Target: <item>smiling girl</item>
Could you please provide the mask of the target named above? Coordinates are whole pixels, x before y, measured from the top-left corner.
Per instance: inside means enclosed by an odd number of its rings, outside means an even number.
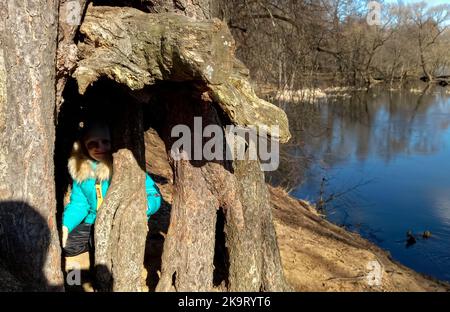
[[[79,141],[75,142],[71,157],[69,158],[68,165],[69,172],[73,180],[70,201],[66,206],[63,213],[62,242],[65,255],[69,257],[76,256],[93,248],[93,225],[95,222],[97,210],[100,207],[109,187],[112,174],[111,138],[109,127],[105,122],[99,121],[90,121],[83,127]],[[147,215],[147,219],[158,210],[161,204],[161,196],[153,180],[146,173],[146,179],[145,184],[148,202]]]

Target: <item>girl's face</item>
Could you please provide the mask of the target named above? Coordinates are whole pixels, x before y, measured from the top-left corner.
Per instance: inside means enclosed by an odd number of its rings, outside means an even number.
[[[111,150],[111,142],[110,138],[109,131],[94,131],[85,139],[84,143],[90,157],[97,161],[101,161],[106,160],[110,156]]]

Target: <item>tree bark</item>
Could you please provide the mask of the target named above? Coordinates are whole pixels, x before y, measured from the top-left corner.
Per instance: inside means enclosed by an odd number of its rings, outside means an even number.
[[[241,225],[234,220],[237,218],[227,212],[226,234],[227,246],[230,252],[229,291],[286,291],[291,290],[284,277],[271,211],[270,199],[264,177],[258,160],[249,160],[247,152],[245,160],[233,161],[234,175],[238,183],[241,205],[243,209],[242,217],[245,222]]]
[[[53,156],[55,134],[53,117],[63,100],[61,96],[67,77],[74,71],[80,54],[73,41],[79,25],[64,23],[68,11],[61,11],[58,36],[58,2],[20,0],[0,5],[1,24],[0,75],[0,126],[2,133],[0,159],[0,234],[2,238],[0,247],[14,276],[30,281],[26,287],[37,290],[62,289],[62,273],[60,269],[60,251],[55,219],[55,196]],[[267,191],[258,161],[231,162],[227,161],[192,161],[171,159],[175,182],[175,194],[169,230],[164,248],[161,278],[156,290],[213,290],[214,260],[216,253],[216,231],[225,231],[227,251],[222,256],[227,258],[227,275],[220,286],[220,290],[275,290],[288,289],[283,276],[270,210]],[[145,164],[144,153],[142,107],[130,100],[117,112],[113,134],[116,152],[113,161],[114,173],[110,188],[103,204],[98,213],[95,229],[96,259],[97,276],[100,290],[139,291],[142,286],[141,274],[144,257],[146,227]],[[226,65],[211,63],[214,73],[211,77],[210,68],[196,68],[191,58],[186,64],[173,63],[177,71],[172,72],[176,81],[190,81],[185,93],[178,90],[166,102],[166,122],[161,130],[168,154],[173,140],[169,133],[173,126],[182,123],[192,125],[195,116],[201,116],[206,124],[226,125],[230,119],[249,126],[252,120],[262,123],[272,118],[276,109],[268,103],[257,99],[244,77],[246,68],[227,58],[228,49],[233,46],[231,41],[222,42],[213,36],[212,47],[224,60]],[[181,13],[199,20],[211,17],[212,2],[183,0],[172,3],[168,1],[152,2],[155,12],[167,11]],[[274,120],[282,124],[283,140],[289,139],[286,117],[278,112]],[[225,224],[223,229],[216,227],[218,213],[224,213]],[[222,31],[222,26],[215,22],[208,25],[214,31]],[[260,107],[262,114],[251,114],[253,107]],[[79,0],[81,15],[87,1]],[[200,76],[189,76],[193,68]],[[61,9],[68,2],[61,0]],[[256,103],[251,108],[246,103]],[[210,36],[207,32],[197,34]]]
[[[158,104],[165,105],[167,114],[163,123],[162,138],[165,142],[169,159],[174,173],[174,198],[171,211],[170,223],[164,246],[161,269],[161,277],[155,291],[213,291],[213,286],[215,231],[217,211],[220,207],[220,203],[207,179],[215,164],[207,163],[203,161],[192,162],[188,160],[174,160],[170,152],[171,147],[174,141],[171,137],[171,129],[176,125],[185,124],[194,132],[193,116],[205,117],[203,123],[211,113],[211,107],[202,105],[201,100],[194,95],[196,92],[189,88],[179,86],[176,94],[169,88],[159,94],[160,100]],[[202,106],[206,111],[202,112]]]
[[[74,41],[83,17],[88,0],[59,0],[58,39],[56,58],[56,109],[58,113],[63,101],[62,95],[67,81],[76,66],[78,59],[78,50]]]
[[[146,236],[148,231],[146,219],[147,200],[145,189],[145,154],[142,106],[131,103],[119,108],[115,115],[117,119],[114,123],[113,136],[114,147],[117,152],[113,154],[113,167],[114,172],[110,187],[104,201],[99,210],[95,226],[95,262],[98,287],[100,291],[141,291],[143,287],[142,273],[143,269]]]
[[[54,0],[17,0],[0,2],[0,184],[0,254],[10,270],[26,282],[26,290],[63,290],[63,280],[60,261],[61,255],[55,219],[55,190],[53,157],[55,134],[54,125],[55,85],[55,64],[58,2]]]
[[[173,159],[170,150],[174,140],[171,136],[170,130],[176,125],[183,124],[188,126],[192,132],[199,131],[193,124],[194,116],[202,117],[202,133],[205,126],[214,124],[223,127],[224,124],[210,100],[194,91],[176,87],[176,94],[170,86],[167,90],[161,90],[157,96],[160,102],[155,104],[166,105],[166,118],[162,123],[164,127],[161,133],[166,145],[169,159],[174,171],[174,180],[175,188],[169,229],[167,234],[162,258],[161,277],[155,291],[211,291],[215,290],[228,291],[286,291],[291,289],[285,280],[272,219],[268,192],[258,160],[218,161],[209,162],[203,159],[197,161],[179,160]],[[219,251],[215,246],[216,231],[224,231],[226,251],[218,256],[225,258],[225,276],[217,286],[213,282],[215,278],[214,256]],[[224,228],[216,227],[218,213],[222,213],[226,216]],[[200,149],[205,145],[203,140]]]
[[[209,0],[179,0],[175,1],[161,0],[144,0],[148,2],[147,7],[150,13],[161,13],[172,12],[180,14],[196,19],[207,19],[212,17],[211,12],[215,7],[215,1]]]
[[[180,161],[175,164],[175,195],[171,215],[171,221],[164,246],[162,262],[161,278],[155,291],[211,291],[213,287],[213,262],[214,256],[216,212],[218,208],[218,202],[211,193],[206,182],[201,173],[202,169],[194,167],[187,161]]]

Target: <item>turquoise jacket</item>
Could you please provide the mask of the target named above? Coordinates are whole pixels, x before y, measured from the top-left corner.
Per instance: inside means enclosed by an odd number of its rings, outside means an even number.
[[[99,163],[91,160],[83,159],[77,159],[76,156],[69,159],[69,170],[73,179],[73,184],[69,203],[65,207],[63,215],[63,226],[66,226],[70,232],[82,222],[90,224],[94,224],[96,216],[97,199],[95,185],[97,179],[101,182],[102,195],[104,199],[110,184],[110,174],[105,165],[98,165]],[[156,185],[149,175],[146,174],[145,186],[147,195],[148,206],[147,211],[147,219],[159,209],[161,204],[161,195]]]

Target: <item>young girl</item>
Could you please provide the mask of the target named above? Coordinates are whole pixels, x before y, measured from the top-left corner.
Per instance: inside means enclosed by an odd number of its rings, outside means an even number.
[[[93,247],[93,227],[96,217],[96,213],[106,195],[109,186],[112,173],[111,141],[109,128],[106,123],[98,121],[94,121],[86,124],[82,131],[81,140],[75,143],[72,154],[68,162],[68,168],[73,181],[70,201],[65,208],[63,213],[62,242],[65,255],[69,257],[75,256],[85,252]],[[158,210],[161,204],[161,196],[153,180],[146,173],[146,179],[145,184],[148,202],[147,215],[147,219]]]

